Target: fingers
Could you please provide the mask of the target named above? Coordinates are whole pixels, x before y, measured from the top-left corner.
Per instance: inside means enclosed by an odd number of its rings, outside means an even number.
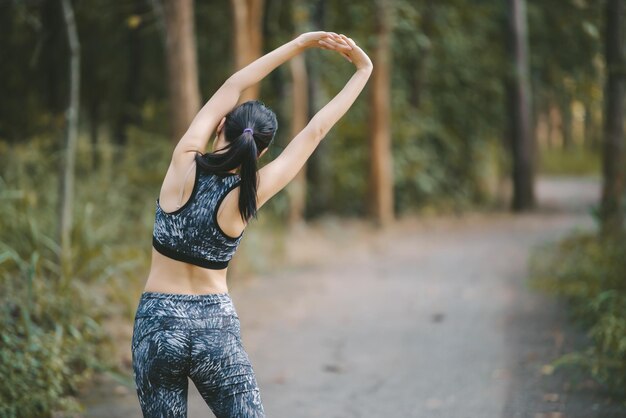
[[[342,49],[348,51],[352,48],[340,35],[334,32],[325,32],[321,37],[318,43],[323,46],[333,48]]]
[[[355,42],[350,38],[343,34],[336,34],[333,32],[327,32],[328,36],[324,40],[327,44],[333,42],[341,47],[345,51],[349,51],[355,48],[358,48]]]
[[[333,42],[344,45],[348,45],[348,43],[339,35],[333,32],[328,32],[324,37],[323,35],[322,40],[329,42]]]
[[[342,34],[340,34],[340,38],[353,48],[357,47],[356,46],[356,43],[350,38]]]
[[[335,39],[330,37],[329,38],[321,39],[317,42],[321,47],[325,49],[331,49],[341,51],[349,51],[353,48],[344,41],[339,38]]]
[[[356,44],[354,42],[350,43],[351,39],[342,34],[338,34],[334,32],[323,32],[323,33],[318,41],[318,46],[323,49],[336,51],[340,53],[348,62],[352,63],[353,61],[349,55],[353,48]]]

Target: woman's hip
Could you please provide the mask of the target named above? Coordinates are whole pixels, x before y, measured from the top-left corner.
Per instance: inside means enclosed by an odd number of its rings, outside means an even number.
[[[132,345],[132,350],[147,336],[158,331],[182,331],[205,330],[213,329],[227,331],[239,336],[240,330],[239,319],[230,296],[226,293],[198,295],[176,294],[152,292],[143,292],[140,298],[135,315],[133,330]]]

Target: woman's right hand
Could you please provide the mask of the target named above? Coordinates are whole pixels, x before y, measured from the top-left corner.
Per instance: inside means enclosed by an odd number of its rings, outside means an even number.
[[[340,38],[344,40],[344,41],[353,48],[350,50],[342,51],[343,55],[348,57],[351,62],[355,65],[357,69],[364,69],[366,68],[373,69],[373,64],[371,60],[367,54],[350,38],[342,34],[339,34]]]

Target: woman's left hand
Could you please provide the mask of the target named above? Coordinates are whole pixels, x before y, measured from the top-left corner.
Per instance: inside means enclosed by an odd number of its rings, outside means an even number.
[[[304,48],[317,47],[324,49],[331,50],[341,53],[348,61],[351,61],[349,57],[343,52],[352,50],[352,46],[347,43],[339,34],[333,32],[320,31],[308,32],[299,35],[297,39]]]

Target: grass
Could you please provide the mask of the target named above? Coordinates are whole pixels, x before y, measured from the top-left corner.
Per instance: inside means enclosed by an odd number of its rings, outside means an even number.
[[[538,173],[545,175],[565,175],[588,176],[599,176],[601,173],[601,167],[602,159],[600,150],[591,150],[576,144],[571,150],[566,150],[559,148],[548,148],[540,149],[538,161]]]

